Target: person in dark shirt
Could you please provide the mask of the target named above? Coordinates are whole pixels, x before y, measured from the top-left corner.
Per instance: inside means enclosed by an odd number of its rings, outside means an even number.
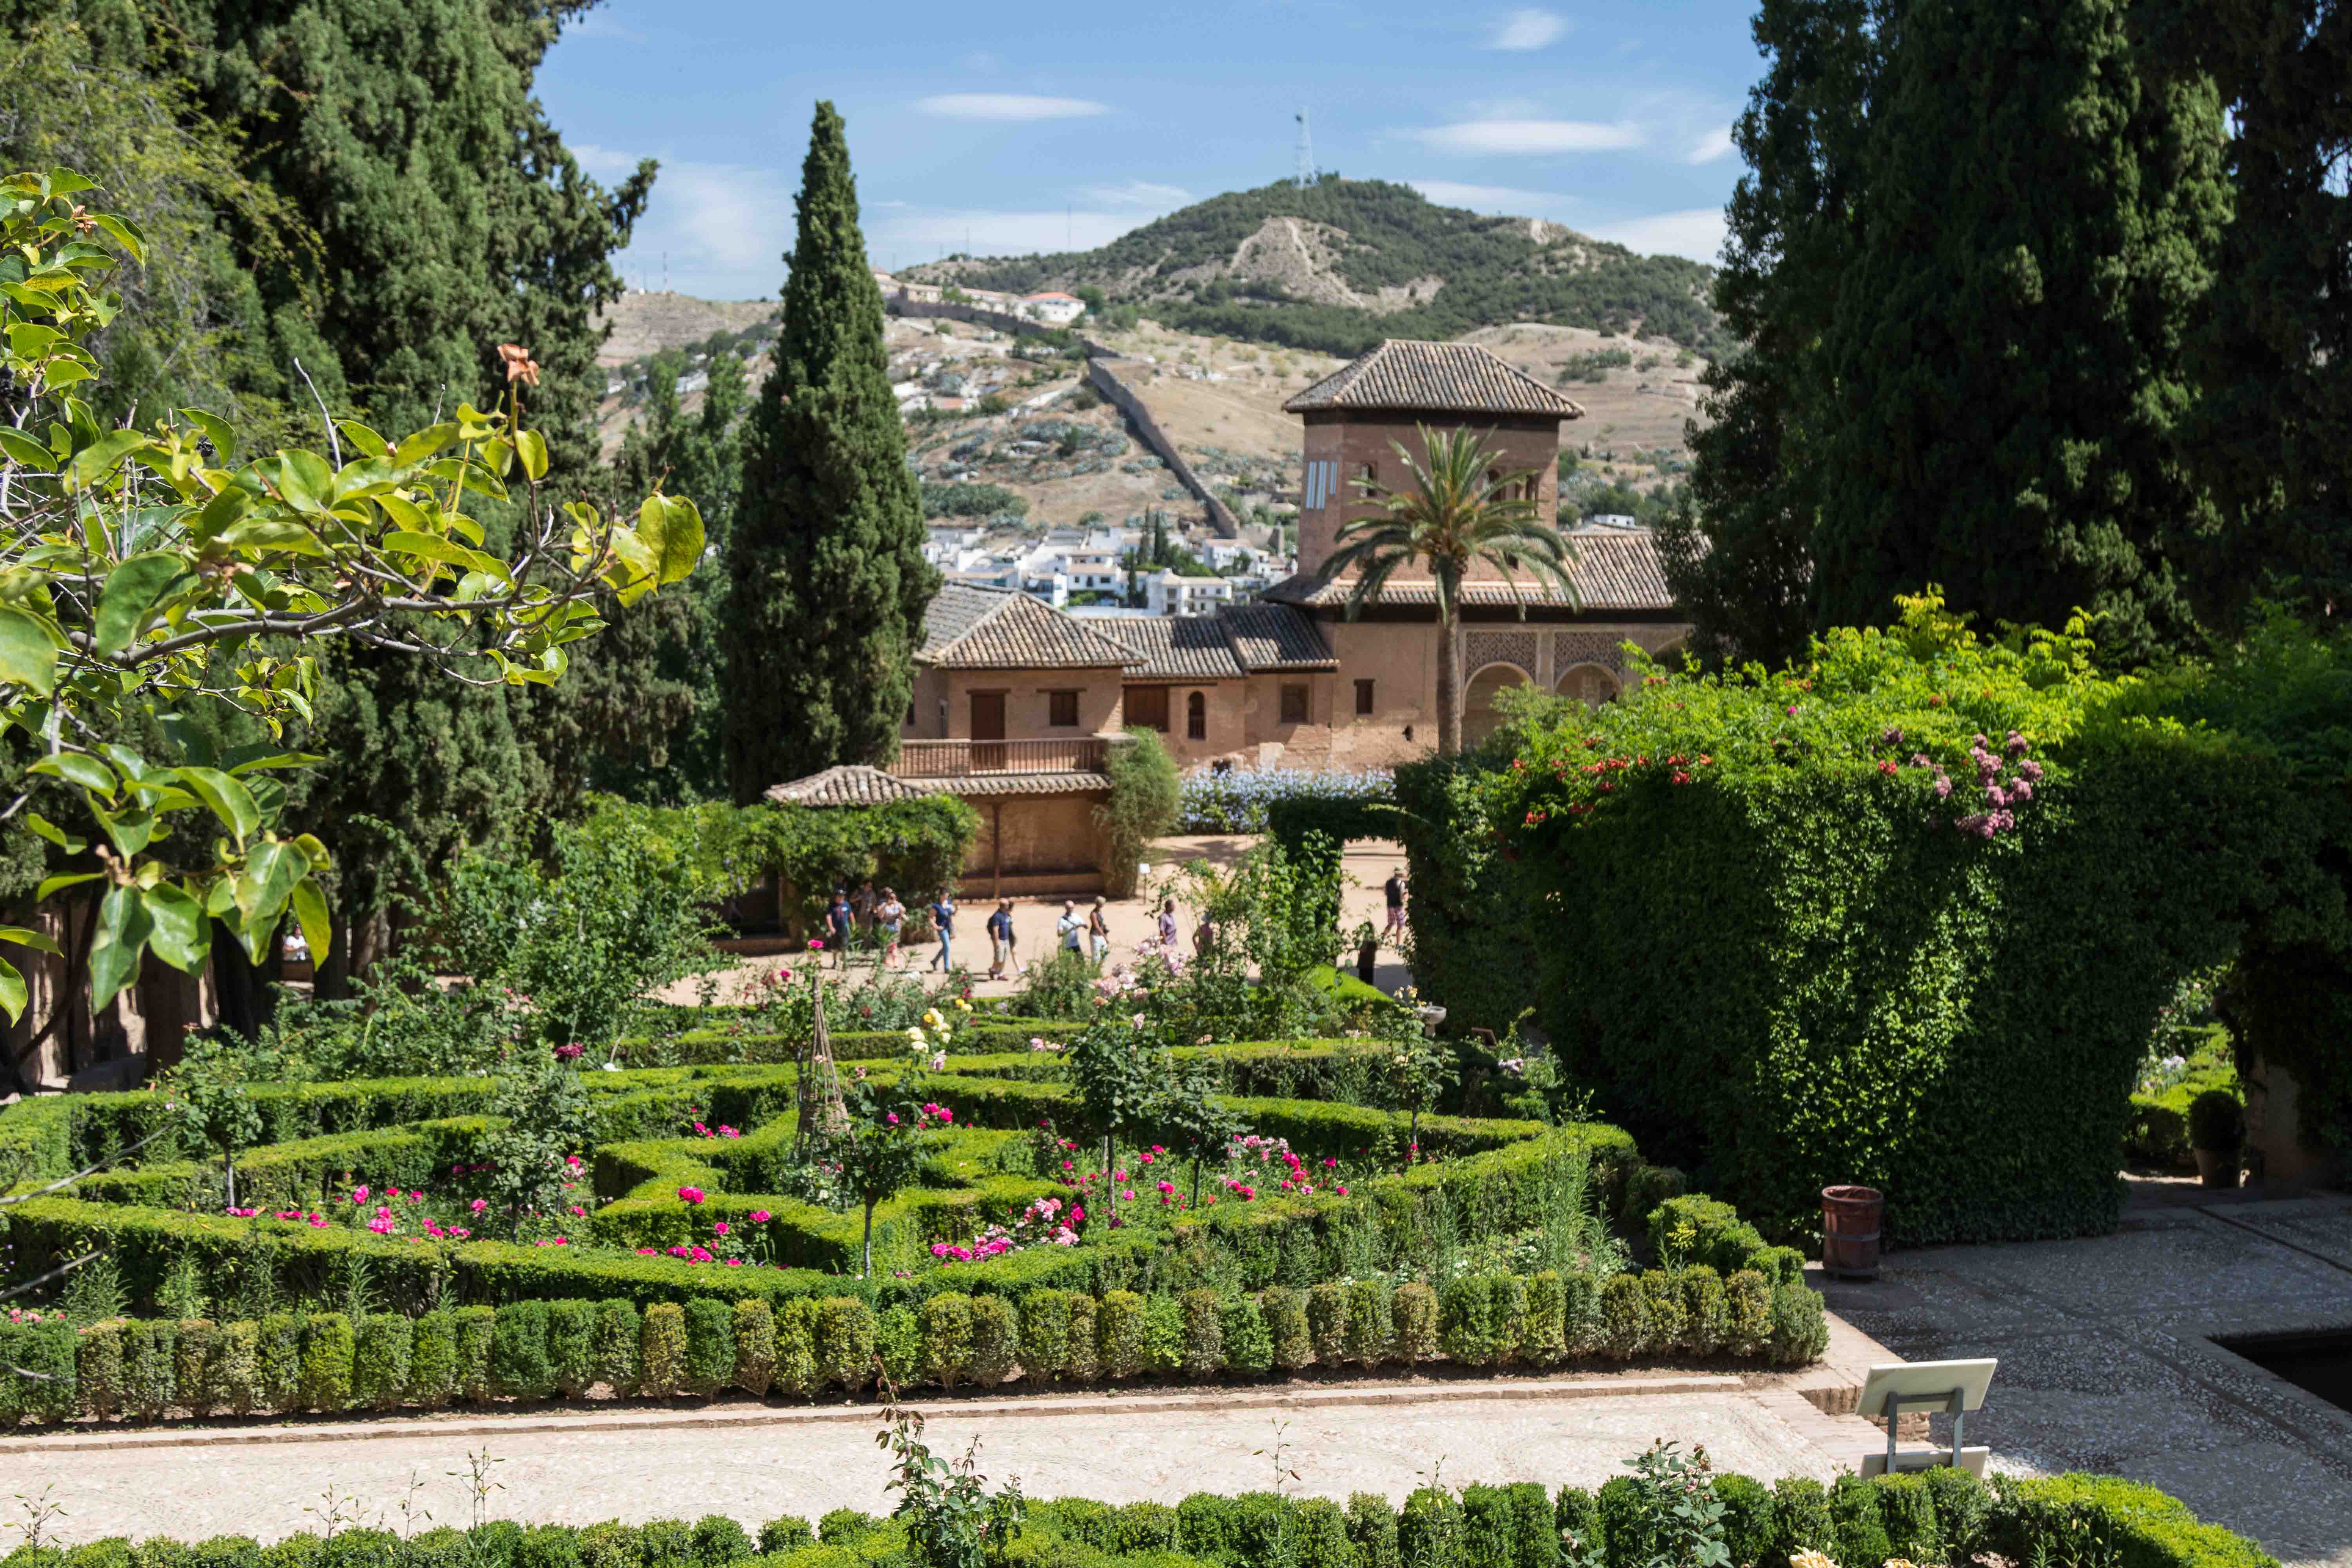
[[[986,929],[992,943],[992,965],[989,977],[992,979],[1003,979],[1008,965],[1013,962],[1015,946],[1011,900],[1002,900],[986,922]]]
[[[1384,885],[1386,910],[1385,936],[1391,940],[1402,934],[1404,930],[1405,885],[1403,868],[1395,868]]]
[[[853,927],[853,911],[845,888],[836,886],[827,910],[828,942],[833,950],[835,968],[845,968]]]
[[[950,950],[955,908],[950,893],[941,890],[930,907],[930,914],[936,929],[940,948],[930,967],[951,973],[952,965]]]

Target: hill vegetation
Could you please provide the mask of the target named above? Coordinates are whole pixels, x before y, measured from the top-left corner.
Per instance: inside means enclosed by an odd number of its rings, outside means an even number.
[[[1710,301],[1711,268],[1676,257],[1646,257],[1537,219],[1489,216],[1434,204],[1403,184],[1327,176],[1305,187],[1290,182],[1213,197],[1138,228],[1097,250],[1004,258],[956,258],[908,269],[916,278],[1009,290],[1066,289],[1098,304],[1140,306],[1170,327],[1353,355],[1389,337],[1449,338],[1485,326],[1538,321],[1666,338],[1715,358],[1732,344]]]

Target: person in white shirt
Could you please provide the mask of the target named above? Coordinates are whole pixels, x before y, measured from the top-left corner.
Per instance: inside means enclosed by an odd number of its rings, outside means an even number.
[[[1072,952],[1083,952],[1082,943],[1087,923],[1076,913],[1074,900],[1066,900],[1055,927],[1060,949]]]

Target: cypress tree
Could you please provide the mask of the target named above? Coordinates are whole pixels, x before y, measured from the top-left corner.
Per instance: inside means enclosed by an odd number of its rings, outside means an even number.
[[[770,785],[841,763],[884,763],[896,754],[900,725],[911,698],[912,658],[937,578],[921,555],[925,536],[918,488],[907,464],[904,433],[887,376],[881,299],[864,250],[843,121],[830,102],[818,103],[797,206],[798,224],[772,367],[746,427],[743,479],[728,553],[730,589],[722,636],[729,696],[725,734],[730,788],[738,803],[755,802]]]
[[[1823,348],[1834,394],[1818,410],[1820,489],[1812,547],[1815,619],[1825,626],[1886,621],[1895,594],[1941,582],[1953,605],[1993,620],[2059,626],[2077,605],[2097,613],[2102,644],[2132,659],[2194,635],[2194,618],[2163,541],[2210,509],[2183,454],[2180,424],[2194,397],[2185,352],[2229,212],[2220,101],[2209,77],[2150,72],[2130,28],[2130,0],[1921,0],[1894,16],[1856,257]]]

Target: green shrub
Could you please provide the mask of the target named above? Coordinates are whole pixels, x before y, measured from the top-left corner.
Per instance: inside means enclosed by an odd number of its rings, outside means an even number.
[[[776,1366],[776,1341],[774,1313],[769,1303],[761,1300],[748,1300],[739,1302],[733,1310],[732,1321],[735,1356],[730,1378],[734,1384],[755,1396],[764,1396],[774,1381]]]
[[[1178,1542],[1178,1516],[1175,1508],[1154,1502],[1137,1502],[1123,1506],[1116,1511],[1112,1539],[1107,1550],[1129,1553],[1174,1551]]]
[[[1723,1277],[1711,1266],[1699,1263],[1675,1271],[1685,1322],[1684,1343],[1694,1353],[1711,1356],[1728,1348],[1731,1331],[1728,1298]]]
[[[1010,1376],[1018,1357],[1018,1321],[1013,1304],[1001,1297],[981,1296],[971,1299],[971,1348],[967,1366],[971,1382],[982,1389],[995,1390]]]
[[[817,1529],[818,1541],[825,1545],[854,1545],[877,1532],[882,1522],[873,1516],[853,1509],[839,1508],[828,1511],[819,1519]]]
[[[1423,1564],[1442,1565],[1445,1568],[1469,1568],[1461,1553],[1463,1531],[1462,1504],[1453,1493],[1433,1487],[1423,1487],[1410,1493],[1398,1513],[1397,1532],[1399,1552],[1403,1563],[1415,1568]]]
[[[143,1420],[158,1420],[176,1401],[176,1330],[172,1322],[157,1321],[131,1321],[123,1324],[124,1405],[127,1412]]]
[[[1965,1469],[1941,1466],[1927,1472],[1926,1479],[1936,1517],[1937,1532],[1951,1562],[1967,1562],[1986,1549],[1984,1539],[1993,1499],[1983,1482]]]
[[[539,1299],[508,1302],[495,1309],[491,1352],[492,1383],[496,1393],[520,1398],[543,1398],[554,1390],[554,1373],[549,1352],[549,1303]]]
[[[1315,1285],[1307,1292],[1306,1311],[1314,1358],[1318,1364],[1335,1367],[1347,1358],[1349,1285],[1339,1281],[1325,1281]]]
[[[2232,1153],[2242,1147],[2246,1130],[2243,1106],[2238,1095],[2229,1089],[2210,1089],[2198,1094],[2189,1106],[2187,1116],[2190,1148]]]
[[[457,1364],[455,1316],[445,1309],[417,1317],[412,1327],[409,1375],[404,1395],[410,1401],[430,1410],[446,1405],[455,1393]]]
[[[196,1416],[209,1415],[221,1402],[215,1384],[219,1336],[217,1325],[208,1320],[192,1318],[180,1320],[175,1326],[174,1374],[176,1402]]]
[[[1827,1505],[1833,1542],[1829,1554],[1841,1563],[1884,1563],[1895,1553],[1881,1519],[1878,1487],[1858,1476],[1850,1473],[1838,1476],[1828,1491]]]
[[[1262,1293],[1258,1306],[1270,1339],[1271,1364],[1286,1371],[1297,1369],[1314,1360],[1314,1347],[1308,1322],[1307,1293],[1288,1288],[1275,1285]]]
[[[1397,1352],[1391,1289],[1384,1279],[1370,1279],[1352,1281],[1348,1286],[1344,1334],[1345,1359],[1370,1367],[1391,1359]]]
[[[1100,1364],[1097,1351],[1097,1326],[1098,1306],[1093,1296],[1081,1292],[1072,1292],[1069,1296],[1069,1327],[1064,1373],[1074,1381],[1090,1381],[1099,1375]]]
[[[1215,1290],[1196,1288],[1177,1298],[1182,1317],[1181,1369],[1193,1378],[1211,1378],[1225,1365],[1222,1304]]]
[[[1501,1360],[1506,1349],[1503,1324],[1497,1322],[1495,1306],[1496,1276],[1459,1276],[1448,1281],[1440,1298],[1440,1340],[1446,1357],[1469,1367],[1491,1365]]]
[[[817,1359],[815,1334],[816,1303],[812,1300],[798,1298],[779,1302],[775,1308],[776,1363],[775,1386],[798,1396],[815,1394],[823,1386],[823,1374]]]
[[[1348,1520],[1339,1505],[1328,1499],[1309,1497],[1297,1501],[1290,1542],[1291,1559],[1297,1568],[1355,1568],[1355,1553],[1348,1536]]]
[[[1350,1494],[1348,1509],[1348,1534],[1354,1552],[1356,1568],[1403,1568],[1398,1536],[1397,1511],[1383,1493],[1358,1492]]]
[[[945,1293],[926,1299],[919,1310],[922,1333],[925,1373],[933,1381],[948,1388],[968,1376],[972,1339],[971,1298],[958,1293]]]
[[[1932,1493],[1923,1472],[1910,1472],[1878,1478],[1874,1482],[1877,1494],[1879,1519],[1889,1544],[1889,1554],[1917,1563],[1943,1562],[1944,1551]]]
[[[1566,1327],[1567,1296],[1558,1272],[1545,1269],[1525,1280],[1520,1335],[1514,1352],[1518,1359],[1537,1366],[1553,1366],[1568,1355]]]
[[[1774,1483],[1772,1559],[1782,1562],[1801,1551],[1830,1552],[1836,1544],[1826,1493],[1821,1483],[1807,1477],[1787,1476]]]
[[[578,1398],[588,1393],[597,1380],[597,1303],[573,1297],[551,1300],[548,1304],[548,1350],[553,1391],[568,1398]]]
[[[1772,1548],[1775,1535],[1774,1502],[1770,1490],[1754,1479],[1735,1473],[1716,1476],[1713,1488],[1723,1507],[1721,1521],[1724,1538],[1733,1568],[1745,1568],[1764,1563]],[[1917,1561],[1933,1562],[1941,1560],[1924,1553]]]
[[[1605,1544],[1594,1495],[1576,1487],[1563,1485],[1555,1496],[1553,1516],[1556,1533],[1562,1543],[1564,1555],[1574,1564],[1607,1561]],[[1733,1568],[1748,1568],[1742,1560],[1734,1558]]]
[[[1070,1339],[1070,1292],[1049,1287],[1028,1291],[1021,1300],[1020,1310],[1022,1369],[1025,1377],[1035,1382],[1049,1382],[1060,1375],[1068,1360]]]
[[[1429,1286],[1416,1282],[1398,1287],[1391,1298],[1394,1327],[1394,1359],[1410,1365],[1432,1359],[1439,1352],[1439,1312],[1436,1294]]]
[[[258,1405],[270,1410],[289,1411],[297,1407],[300,1380],[301,1321],[297,1314],[280,1312],[265,1315],[257,1324],[257,1343]],[[131,1346],[126,1327],[126,1357]]]
[[[696,1521],[692,1537],[693,1563],[699,1568],[731,1568],[732,1564],[744,1562],[753,1555],[753,1543],[740,1523],[729,1516],[712,1513]]]
[[[414,1355],[415,1324],[401,1313],[371,1313],[360,1321],[356,1335],[352,1382],[352,1397],[359,1405],[379,1409],[395,1408],[406,1399]]]
[[[830,1297],[818,1303],[814,1320],[814,1349],[824,1380],[855,1394],[873,1382],[874,1317],[867,1302],[854,1297]]]
[[[664,1302],[650,1306],[644,1311],[638,1373],[638,1392],[646,1397],[671,1398],[684,1388],[688,1376],[685,1312],[678,1303]]]
[[[1274,1365],[1274,1343],[1266,1320],[1257,1301],[1244,1296],[1231,1296],[1219,1299],[1217,1321],[1224,1365],[1233,1370],[1254,1374],[1267,1372]]]
[[[685,1391],[706,1398],[730,1384],[736,1365],[735,1312],[728,1303],[707,1298],[698,1298],[684,1303],[686,1353]]]
[[[815,1538],[809,1521],[802,1516],[782,1515],[761,1526],[757,1540],[759,1552],[764,1555],[779,1554],[814,1544]]]
[[[77,1351],[77,1382],[81,1412],[101,1419],[115,1415],[124,1409],[126,1389],[122,1322],[109,1320],[93,1325],[81,1333]]]
[[[1186,1364],[1187,1317],[1179,1298],[1157,1292],[1146,1299],[1139,1336],[1139,1347],[1144,1371],[1155,1373],[1171,1373],[1183,1370]]]
[[[1603,1277],[1590,1269],[1576,1269],[1562,1278],[1562,1335],[1568,1357],[1575,1358],[1589,1357],[1601,1352],[1602,1340],[1601,1294],[1604,1283]]]
[[[1828,1337],[1822,1298],[1801,1283],[1776,1285],[1771,1291],[1772,1331],[1769,1351],[1772,1360],[1780,1364],[1802,1364],[1817,1360],[1827,1348]]]
[[[1597,1529],[1605,1548],[1607,1568],[1642,1568],[1663,1558],[1652,1515],[1639,1483],[1633,1476],[1618,1476],[1607,1481],[1596,1491],[1593,1500]]]
[[[1176,1508],[1178,1548],[1189,1556],[1213,1563],[1239,1563],[1241,1546],[1235,1499],[1217,1494],[1195,1493],[1181,1499]]]
[[[79,1339],[71,1324],[61,1317],[53,1316],[38,1323],[8,1326],[5,1360],[39,1376],[32,1380],[0,1373],[20,1414],[44,1425],[72,1420],[79,1412],[80,1399],[78,1384]],[[15,1419],[10,1414],[0,1424]]]
[[[1611,1276],[1602,1282],[1600,1297],[1599,1350],[1612,1359],[1629,1360],[1649,1352],[1654,1341],[1651,1307],[1653,1298],[1639,1276],[1622,1273]]]
[[[1773,1290],[1766,1277],[1753,1269],[1742,1269],[1732,1274],[1725,1282],[1727,1325],[1726,1347],[1737,1355],[1751,1358],[1761,1355],[1771,1343],[1773,1319]]]
[[[1649,1324],[1648,1350],[1654,1354],[1669,1353],[1687,1346],[1690,1323],[1676,1270],[1653,1269],[1637,1276],[1643,1291]]]
[[[2116,1544],[2119,1568],[2272,1568],[2275,1561],[2253,1542],[2215,1525],[2200,1522],[2185,1504],[2154,1488],[2116,1477],[2073,1474],[2052,1478],[2000,1478],[1993,1484],[1994,1501],[1983,1529],[1986,1549],[2026,1561],[2038,1543],[2082,1539],[2086,1534]]]
[[[1131,1290],[1117,1289],[1105,1292],[1097,1304],[1096,1322],[1098,1374],[1106,1378],[1118,1379],[1135,1376],[1142,1371],[1142,1331],[1145,1304],[1144,1298]]]
[[[595,1336],[596,1379],[609,1386],[615,1395],[625,1396],[637,1393],[643,1327],[636,1304],[624,1298],[602,1301],[597,1310]]]
[[[459,1308],[455,1313],[456,1383],[457,1396],[475,1403],[489,1398],[496,1388],[491,1367],[497,1324],[496,1310],[486,1305]]]
[[[351,1404],[355,1344],[352,1324],[342,1313],[310,1314],[305,1321],[301,1358],[301,1402],[305,1406],[322,1411],[338,1411]]]

